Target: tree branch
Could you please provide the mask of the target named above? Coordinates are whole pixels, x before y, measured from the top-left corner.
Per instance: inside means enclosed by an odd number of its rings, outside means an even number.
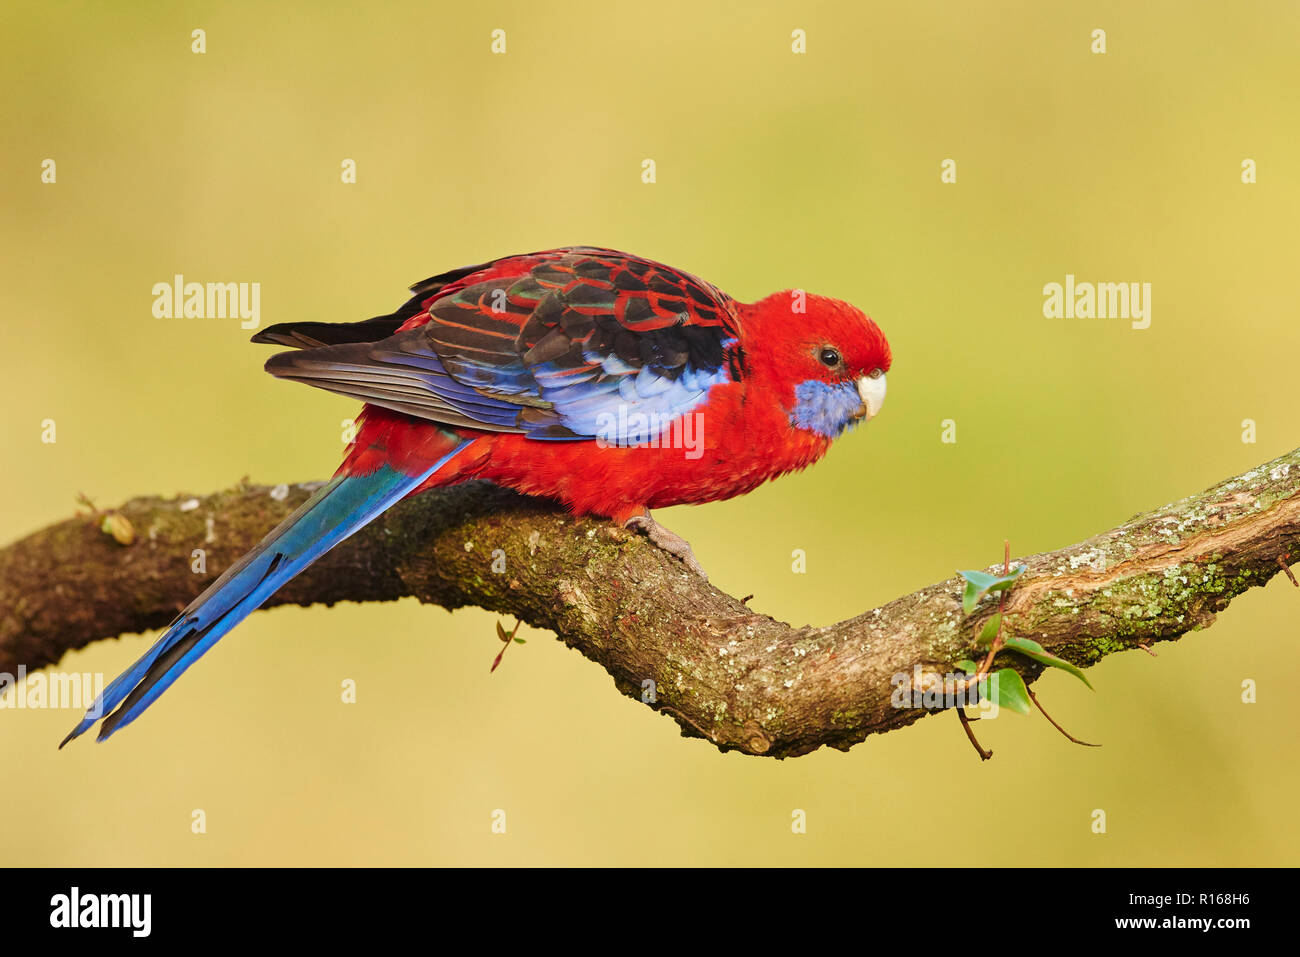
[[[846,749],[871,734],[905,726],[929,711],[893,705],[894,692],[930,687],[973,651],[973,639],[996,604],[986,598],[968,619],[961,614],[962,579],[953,577],[836,625],[796,628],[757,613],[691,574],[677,561],[635,534],[485,484],[474,483],[405,500],[282,589],[266,605],[395,600],[406,595],[450,608],[476,604],[549,630],[609,671],[621,691],[671,715],[687,735],[705,737],[720,749],[781,757],[804,754],[824,745]],[[1008,596],[1003,634],[1032,638],[1053,653],[1082,667],[1112,653],[1207,627],[1232,598],[1300,561],[1300,454],[1299,450],[1066,549],[1020,559],[1029,569]],[[164,627],[203,586],[306,498],[309,490],[244,485],[199,499],[137,498],[117,510],[135,528],[135,541],[124,546],[101,529],[101,517],[79,516],[44,529],[0,551],[0,671],[34,670],[100,638]],[[1006,652],[998,658],[1034,680],[1040,667]],[[191,572],[193,549],[205,550],[207,574]]]

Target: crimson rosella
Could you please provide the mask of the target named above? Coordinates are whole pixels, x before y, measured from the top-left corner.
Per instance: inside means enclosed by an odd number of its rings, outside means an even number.
[[[877,414],[885,397],[891,351],[878,325],[849,303],[791,290],[745,305],[692,275],[637,256],[601,248],[573,247],[515,256],[439,274],[413,287],[414,296],[393,314],[353,323],[292,322],[266,328],[253,341],[293,347],[267,361],[267,372],[365,401],[354,440],[334,477],[195,599],[136,663],[108,686],[63,743],[85,732],[105,713],[99,741],[130,723],[222,636],[313,561],[407,495],[480,478],[636,529],[702,574],[687,543],[651,519],[649,509],[730,498],[820,459],[838,435]]]

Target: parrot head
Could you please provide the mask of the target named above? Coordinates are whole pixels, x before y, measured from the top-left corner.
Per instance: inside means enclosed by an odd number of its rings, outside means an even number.
[[[878,414],[886,396],[886,375],[892,360],[889,344],[877,324],[852,304],[796,290],[776,293],[746,308],[741,327],[740,344],[753,375],[778,397],[794,427],[832,438]]]

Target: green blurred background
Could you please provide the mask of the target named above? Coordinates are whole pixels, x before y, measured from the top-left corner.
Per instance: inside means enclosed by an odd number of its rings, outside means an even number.
[[[1300,220],[1300,6],[1177,3],[691,3],[132,4],[5,3],[0,39],[7,135],[0,155],[4,542],[71,515],[79,491],[106,507],[138,494],[216,491],[246,476],[269,483],[327,477],[341,454],[340,425],[356,404],[269,378],[236,320],[155,320],[150,287],[171,277],[262,283],[262,321],[362,319],[397,307],[411,281],[494,256],[580,242],[626,249],[690,270],[748,301],[791,285],[852,300],[881,322],[896,356],[885,414],[809,470],[731,502],[666,512],[722,588],[793,624],[833,622],[1000,555],[1004,536],[1019,554],[1061,547],[1295,447],[1296,222]],[[539,632],[492,673],[494,615],[401,603],[256,613],[124,735],[56,751],[72,711],[0,710],[2,861],[12,864],[1299,864],[1297,701],[1287,674],[1297,648],[1296,593],[1278,580],[1237,600],[1213,628],[1157,650],[1112,656],[1090,671],[1096,693],[1058,672],[1036,685],[1053,716],[1102,749],[1075,748],[1040,719],[1006,715],[979,728],[995,759],[982,765],[949,715],[856,746],[782,762],[719,753],[615,690],[603,671]],[[1081,279],[1152,282],[1153,325],[1043,318],[1041,287],[1071,272]],[[67,657],[61,668],[117,675],[155,636],[128,636]],[[342,679],[358,681],[358,704],[339,704]],[[1258,704],[1240,703],[1242,679],[1259,681]],[[808,574],[791,574],[792,549],[807,550]],[[808,812],[808,834],[791,834],[792,809]],[[958,183],[940,184],[943,159],[957,160]],[[1244,158],[1258,161],[1258,184],[1240,182]],[[39,182],[44,158],[57,160],[57,184]],[[339,182],[343,159],[357,161],[357,184]],[[40,443],[44,418],[57,420],[57,444]],[[807,30],[807,54],[791,54],[793,29]],[[1092,809],[1107,811],[1108,833],[1091,833]],[[1089,52],[1095,28],[1107,30],[1107,54]],[[191,53],[192,29],[207,30],[207,53]],[[506,30],[507,54],[489,52],[494,28]],[[957,444],[940,442],[942,420],[957,421]],[[656,159],[657,183],[641,183],[642,159]],[[491,834],[490,814],[506,810],[507,834]],[[207,812],[207,833],[190,833],[193,809]],[[1257,422],[1258,443],[1242,443],[1245,418]]]

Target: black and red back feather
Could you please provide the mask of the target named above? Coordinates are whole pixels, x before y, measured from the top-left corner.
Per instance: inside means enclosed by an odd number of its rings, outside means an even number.
[[[600,435],[602,416],[643,414],[654,421],[619,438],[637,442],[653,436],[670,419],[702,404],[710,386],[741,376],[734,302],[726,294],[696,277],[646,259],[607,249],[574,247],[503,259],[439,274],[411,288],[415,296],[393,314],[351,324],[289,323],[268,327],[253,340],[300,347],[300,351],[276,355],[267,364],[268,371],[398,411],[454,426],[524,433],[537,438],[582,438]]]

